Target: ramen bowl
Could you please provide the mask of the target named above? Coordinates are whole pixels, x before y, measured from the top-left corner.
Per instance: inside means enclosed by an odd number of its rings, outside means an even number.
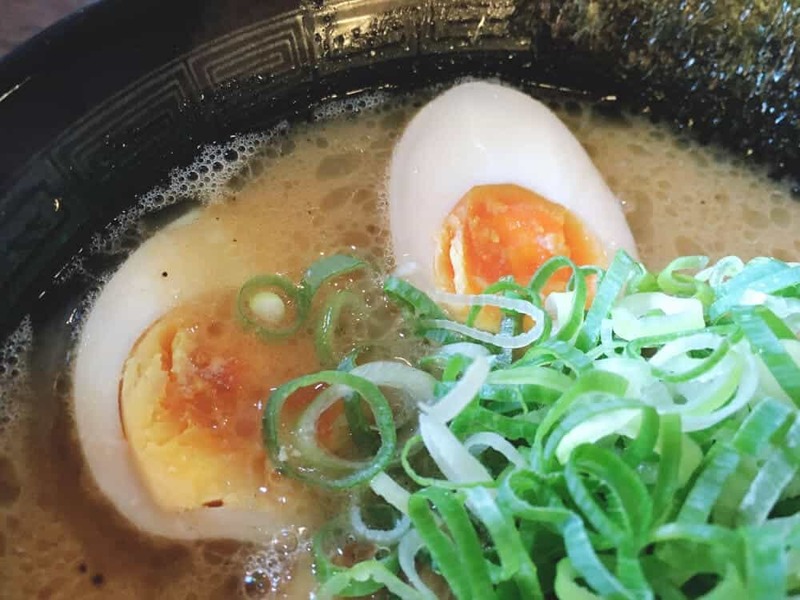
[[[0,403],[7,426],[13,419],[14,402],[30,402],[39,412],[25,441],[28,455],[48,456],[40,476],[53,478],[53,489],[36,497],[83,542],[88,557],[65,569],[99,595],[107,578],[127,566],[102,564],[104,554],[138,560],[145,586],[158,587],[171,577],[166,564],[185,574],[191,552],[178,543],[141,536],[99,500],[88,501],[70,481],[91,479],[84,456],[75,444],[73,418],[67,409],[76,340],[103,282],[145,238],[199,206],[190,181],[175,185],[175,173],[190,167],[204,148],[309,123],[335,109],[353,115],[421,90],[440,90],[463,80],[490,79],[520,88],[567,114],[583,107],[624,128],[629,116],[657,124],[683,141],[711,149],[740,169],[765,172],[797,197],[800,174],[800,62],[797,55],[800,15],[788,2],[692,2],[676,5],[665,0],[536,1],[510,0],[424,1],[373,0],[307,1],[188,0],[184,2],[101,0],[47,29],[0,62],[0,332],[12,336],[2,352]],[[0,507],[13,504],[20,492],[12,468],[0,461]],[[236,553],[223,542],[205,542],[195,550],[217,565]],[[728,226],[723,201],[712,194],[696,198],[714,215],[707,227]],[[8,516],[8,534],[0,538],[3,561],[15,561],[13,536],[20,523]],[[36,592],[80,596],[82,587],[56,589],[58,580],[43,582]],[[208,591],[211,596],[240,592],[240,578]],[[224,153],[209,162],[209,171],[226,170]],[[751,209],[756,213],[764,200],[754,193]],[[172,190],[167,196],[152,192],[165,186]],[[25,392],[13,382],[24,379]]]

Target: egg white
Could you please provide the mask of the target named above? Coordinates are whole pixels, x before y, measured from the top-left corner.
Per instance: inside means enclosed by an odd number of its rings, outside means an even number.
[[[445,218],[467,191],[479,184],[517,184],[565,207],[578,217],[604,248],[609,258],[620,248],[636,257],[636,246],[618,200],[608,187],[583,148],[564,124],[545,106],[522,92],[497,84],[482,82],[471,82],[455,86],[425,105],[409,123],[394,150],[389,170],[388,191],[389,213],[394,254],[401,274],[427,291],[434,288],[434,260],[438,234]]]
[[[91,310],[81,332],[73,374],[74,411],[78,435],[86,461],[97,486],[125,518],[144,532],[175,539],[224,538],[263,542],[281,527],[297,524],[289,510],[279,514],[225,507],[189,509],[181,512],[165,511],[153,501],[136,467],[133,455],[122,430],[118,399],[120,380],[124,364],[135,343],[151,324],[175,306],[209,290],[239,286],[256,268],[240,253],[230,252],[229,235],[222,224],[208,219],[197,223],[183,221],[158,233],[134,252],[104,287]]]

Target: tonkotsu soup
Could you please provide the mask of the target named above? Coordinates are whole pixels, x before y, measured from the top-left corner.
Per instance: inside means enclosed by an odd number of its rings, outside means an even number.
[[[374,319],[350,324],[350,338],[375,330],[382,343],[371,349],[375,357],[410,365],[429,349],[427,342],[413,340],[380,292],[380,277],[407,266],[393,254],[386,181],[393,149],[412,116],[436,94],[430,91],[399,99],[372,95],[320,108],[314,122],[282,127],[270,133],[242,137],[204,151],[192,167],[173,173],[169,184],[146,195],[114,228],[95,239],[88,257],[74,262],[61,284],[83,282],[83,292],[65,300],[63,311],[48,323],[23,323],[0,353],[0,595],[4,598],[307,598],[315,587],[310,544],[320,527],[350,507],[350,493],[328,490],[274,471],[265,460],[260,421],[269,394],[288,380],[329,367],[318,355],[314,331],[304,325],[289,335],[260,336],[242,325],[239,289],[256,275],[279,274],[296,283],[319,258],[345,253],[373,265],[367,276],[349,273],[329,286],[366,294]],[[714,148],[699,146],[635,115],[608,116],[568,98],[548,96],[546,101],[581,144],[621,205],[642,262],[658,270],[677,256],[703,254],[713,258],[771,256],[788,261],[800,258],[800,209],[787,188]],[[302,307],[268,294],[259,296],[258,314],[277,321],[290,320]],[[359,546],[344,543],[338,559],[342,566],[356,560]],[[166,219],[171,204],[181,207],[181,217]],[[109,271],[95,265],[120,264]]]

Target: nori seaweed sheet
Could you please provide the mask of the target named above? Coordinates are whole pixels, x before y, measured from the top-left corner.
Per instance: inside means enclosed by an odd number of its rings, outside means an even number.
[[[540,28],[535,38],[539,53],[584,51],[583,59],[597,64],[604,76],[614,76],[636,109],[673,121],[680,129],[689,130],[702,141],[717,141],[746,159],[767,163],[773,177],[787,176],[794,180],[796,193],[800,192],[800,107],[800,2],[759,0],[570,0],[564,2],[520,3],[515,26]]]

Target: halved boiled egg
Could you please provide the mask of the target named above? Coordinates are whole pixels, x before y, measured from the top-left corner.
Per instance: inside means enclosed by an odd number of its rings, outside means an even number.
[[[503,86],[480,81],[457,85],[423,107],[410,122],[394,150],[389,174],[388,195],[393,248],[400,272],[421,288],[461,293],[477,293],[501,277],[510,275],[524,285],[547,258],[566,255],[579,265],[596,264],[604,267],[620,247],[635,256],[635,244],[619,203],[576,138],[546,106],[523,93]]]
[[[319,369],[310,337],[301,335],[277,345],[265,344],[244,330],[236,320],[235,301],[237,288],[259,268],[246,253],[230,251],[230,233],[210,216],[195,223],[175,225],[159,233],[133,253],[102,290],[85,322],[78,347],[73,379],[74,410],[79,439],[92,474],[101,491],[132,524],[149,533],[176,539],[225,538],[266,542],[284,527],[316,527],[326,516],[316,493],[298,482],[281,476],[269,465],[261,438],[261,414],[271,389],[295,377]]]

